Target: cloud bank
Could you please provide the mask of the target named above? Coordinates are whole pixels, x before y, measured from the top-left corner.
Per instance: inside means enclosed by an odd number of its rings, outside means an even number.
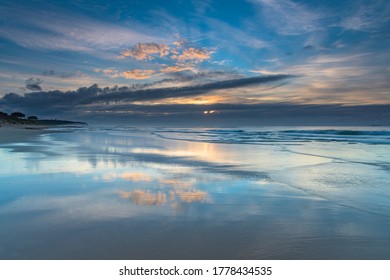
[[[264,84],[272,84],[296,78],[292,75],[279,74],[275,75],[233,79],[189,86],[165,88],[148,88],[149,84],[143,87],[122,87],[102,88],[96,85],[80,88],[74,91],[38,91],[27,93],[22,96],[14,93],[6,94],[0,101],[0,110],[6,112],[21,111],[27,114],[34,114],[40,117],[59,118],[78,120],[101,124],[106,123],[113,124],[118,123],[170,125],[197,125],[202,126],[225,125],[333,125],[366,125],[377,124],[388,125],[390,118],[390,105],[344,106],[340,105],[318,105],[298,104],[289,102],[268,104],[264,103],[245,104],[231,103],[217,103],[202,105],[171,103],[154,103],[157,101],[172,98],[179,101],[183,98],[192,97],[198,97],[216,91],[235,89],[239,91],[254,87],[256,88]],[[204,114],[205,111],[212,112],[214,114]]]
[[[74,91],[63,92],[58,90],[45,92],[41,91],[28,93],[23,96],[12,93],[6,94],[0,101],[0,106],[16,107],[20,108],[47,107],[53,108],[53,110],[61,108],[64,110],[73,108],[75,106],[86,106],[99,103],[120,102],[128,102],[151,101],[169,98],[179,98],[206,94],[214,90],[229,89],[252,86],[275,82],[295,77],[295,76],[282,74],[281,75],[261,76],[220,81],[184,87],[159,88],[133,89],[128,87],[114,88],[101,88],[96,84],[89,87],[84,87]],[[40,80],[31,80],[32,87],[37,87],[36,82],[40,83]],[[134,76],[134,73],[129,74]]]

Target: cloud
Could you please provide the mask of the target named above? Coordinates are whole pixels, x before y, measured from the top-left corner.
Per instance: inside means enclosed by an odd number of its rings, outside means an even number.
[[[315,48],[315,46],[311,45],[305,45],[303,48],[303,50],[314,50]]]
[[[260,70],[252,70],[249,72],[256,73],[264,75],[282,75],[286,73],[276,72],[272,71],[263,69],[258,69]]]
[[[83,102],[91,103],[100,102],[111,102],[125,101],[129,102],[140,101],[149,101],[170,98],[175,98],[195,96],[206,94],[213,90],[228,89],[233,89],[235,88],[252,86],[284,80],[295,77],[292,75],[274,75],[272,76],[263,76],[228,80],[222,81],[212,82],[204,84],[190,86],[169,88],[160,88],[148,89],[133,91],[127,91],[119,92],[96,96],[87,99]]]
[[[259,125],[332,125],[336,123],[340,125],[370,125],[374,124],[385,125],[390,125],[390,98],[387,105],[354,105],[344,106],[339,104],[323,105],[318,103],[328,103],[328,100],[322,100],[323,95],[316,95],[312,96],[311,104],[304,104],[294,103],[294,98],[288,98],[285,103],[266,102],[249,104],[231,103],[198,105],[192,104],[157,104],[149,103],[144,105],[120,102],[96,103],[85,105],[80,105],[76,102],[71,103],[67,98],[54,97],[45,98],[45,94],[40,98],[33,98],[27,94],[28,98],[14,94],[8,94],[6,98],[0,99],[0,110],[5,112],[20,111],[26,114],[33,114],[41,117],[76,120],[83,120],[93,124],[122,124],[126,125],[130,123],[144,125],[148,124],[168,126],[175,125],[215,126],[226,125],[232,126]],[[180,157],[171,157],[169,162],[179,164],[186,158]],[[122,179],[131,177],[121,174],[115,174],[109,178]],[[219,114],[202,114],[206,111],[215,110]],[[148,159],[159,160],[158,155],[153,155]],[[328,93],[324,96],[338,96],[336,91],[331,94]],[[304,96],[296,95],[301,99],[296,102],[303,101]],[[345,104],[351,104],[348,98],[344,100]],[[52,99],[58,98],[58,102]]]
[[[385,1],[378,1],[374,2],[369,2],[369,4],[361,4],[357,7],[351,7],[346,17],[344,17],[340,23],[341,27],[346,30],[361,31],[367,31],[376,29],[376,31],[387,22],[389,22],[389,17],[388,15],[390,11],[390,4]]]
[[[26,88],[34,91],[38,91],[42,90],[40,84],[44,82],[44,81],[38,78],[30,78],[26,80]]]
[[[131,57],[137,60],[154,60],[152,59],[167,57],[167,59],[170,59],[172,69],[176,68],[177,70],[181,66],[183,66],[182,63],[193,63],[197,64],[207,60],[211,59],[211,55],[215,52],[206,48],[186,47],[186,41],[175,41],[170,46],[166,44],[148,43],[139,43],[130,49],[127,49],[121,52],[121,58]],[[178,61],[181,65],[176,65]],[[168,71],[169,67],[164,69]]]
[[[156,72],[153,70],[149,70],[135,69],[133,70],[125,71],[121,73],[121,77],[122,76],[126,79],[133,79],[140,80],[149,78]]]
[[[168,79],[159,82],[159,84],[166,82],[170,82],[174,88],[181,83],[186,83],[189,85],[199,84],[203,84],[217,81],[232,80],[244,78],[244,76],[239,74],[234,71],[218,71],[220,70],[212,71],[198,71],[195,73],[193,72],[193,68],[192,71],[184,71],[170,72],[169,75],[173,79]],[[175,84],[172,83],[177,83]]]
[[[109,68],[105,69],[95,69],[94,71],[98,73],[102,73],[106,76],[110,77],[111,78],[115,78],[122,77],[126,79],[141,80],[151,78],[156,71],[155,70],[139,69],[135,69],[123,71],[121,72],[115,68]]]
[[[172,66],[168,66],[162,69],[161,70],[162,73],[165,73],[180,72],[188,70],[192,70],[193,68],[192,66],[178,65],[174,65]]]
[[[43,77],[44,76],[51,77],[55,77],[63,79],[66,79],[76,77],[82,77],[83,75],[80,71],[74,72],[58,72],[54,70],[46,70],[42,72]]]
[[[170,50],[169,46],[165,44],[149,43],[138,43],[136,46],[131,49],[127,50],[121,52],[122,57],[132,57],[138,60],[149,60],[153,59],[153,56],[156,55],[159,57],[163,57],[168,55]]]
[[[209,34],[207,34],[209,38],[215,40],[218,44],[218,48],[242,51],[242,46],[257,49],[261,49],[269,47],[272,45],[271,43],[259,38],[257,34],[252,34],[246,29],[258,30],[258,25],[250,28],[246,27],[240,28],[234,27],[230,25],[223,21],[212,18],[204,18],[203,20],[210,28]]]
[[[211,82],[234,79],[238,79],[243,78],[243,76],[233,71],[200,71],[195,68],[192,68],[184,69],[187,66],[174,66],[166,70],[164,68],[160,71],[169,77],[168,78],[157,81],[146,86],[149,88],[160,88],[173,87],[177,88],[187,86],[191,86],[197,84],[203,84]],[[178,71],[182,69],[184,71]]]
[[[43,9],[31,7],[27,8],[16,4],[4,6],[4,13],[7,14],[7,26],[0,29],[0,36],[8,39],[25,48],[55,50],[65,50],[85,52],[99,54],[99,51],[106,51],[121,48],[134,42],[163,41],[161,37],[152,35],[144,26],[134,23],[132,28],[117,25],[88,17],[73,11],[66,10],[56,6],[55,8],[47,6]]]
[[[28,109],[38,109],[47,113],[57,114],[64,112],[75,110],[87,110],[92,106],[98,104],[106,104],[106,108],[110,102],[117,103],[126,103],[155,101],[170,98],[194,97],[204,95],[216,90],[242,88],[261,85],[286,80],[296,76],[281,74],[283,75],[262,76],[243,78],[212,82],[189,86],[161,88],[154,88],[134,89],[130,87],[112,88],[108,88],[102,89],[95,84],[89,87],[82,87],[75,91],[70,91],[64,92],[59,90],[46,92],[40,91],[28,93],[22,96],[12,93],[8,93],[0,99],[0,107],[17,108],[21,110]]]
[[[260,11],[267,23],[273,27],[280,35],[297,35],[322,29],[319,20],[325,16],[313,11],[302,5],[290,0],[253,0],[252,2],[259,6],[261,9]]]
[[[204,48],[202,49],[190,47],[191,48],[186,49],[180,54],[175,54],[171,56],[172,59],[176,59],[180,62],[192,61],[197,62],[202,62],[211,58],[211,53],[212,55],[213,51],[210,51]]]
[[[369,58],[371,54],[371,53],[366,52],[368,53],[362,53],[343,55],[320,55],[316,57],[312,58],[311,57],[310,63],[320,64],[339,63],[343,63],[344,66],[346,66],[346,63],[351,62],[358,62],[362,60],[364,58]]]

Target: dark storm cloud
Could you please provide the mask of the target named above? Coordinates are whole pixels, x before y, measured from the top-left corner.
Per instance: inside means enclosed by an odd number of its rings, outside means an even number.
[[[252,86],[281,81],[295,76],[291,75],[273,75],[271,76],[261,76],[248,78],[234,79],[184,87],[164,88],[140,89],[135,89],[127,87],[100,88],[96,84],[89,87],[84,87],[74,91],[63,92],[58,90],[45,92],[39,91],[28,93],[22,96],[12,93],[6,94],[0,101],[0,105],[4,106],[22,108],[45,108],[45,110],[53,110],[53,111],[73,109],[78,106],[87,106],[100,103],[121,102],[149,101],[167,98],[175,98],[195,96],[206,94],[214,90],[225,89],[229,89]],[[34,85],[38,87],[41,80],[31,78],[30,86]]]
[[[14,94],[8,94],[6,100],[15,102],[12,108],[4,106],[4,97],[0,102],[0,110],[7,112],[19,110],[27,114],[37,115],[41,118],[53,118],[85,121],[91,124],[114,124],[137,125],[169,125],[214,126],[271,125],[390,125],[390,105],[372,105],[352,106],[330,105],[315,105],[284,103],[262,104],[213,104],[203,105],[185,104],[145,105],[117,103],[98,103],[80,106],[74,101],[74,106],[67,105],[43,106],[37,102],[27,108],[18,106],[17,102],[23,97]],[[95,92],[98,88],[85,88],[84,93]],[[207,111],[213,110],[214,114],[203,114]]]
[[[184,87],[172,88],[148,88],[147,84],[143,87],[123,87],[101,88],[95,84],[89,87],[80,88],[74,91],[63,92],[58,90],[45,92],[41,91],[31,92],[22,96],[14,93],[7,94],[0,99],[0,110],[6,112],[19,111],[45,118],[52,118],[76,120],[101,123],[151,124],[166,125],[198,125],[202,126],[217,125],[351,125],[359,124],[364,125],[379,124],[388,126],[390,118],[390,105],[343,106],[339,105],[310,105],[287,103],[261,104],[210,104],[206,105],[184,104],[176,104],[144,105],[134,104],[135,101],[152,101],[167,98],[176,98],[203,95],[215,90],[239,88],[265,84],[277,85],[295,76],[289,75],[272,75],[228,80]],[[206,114],[202,112],[214,110],[214,114]]]
[[[175,88],[146,89],[135,91],[125,91],[95,96],[84,101],[87,104],[101,102],[113,102],[126,101],[130,102],[139,101],[149,101],[167,98],[175,98],[197,96],[206,94],[214,90],[229,89],[252,86],[279,81],[294,77],[293,75],[275,75],[271,76],[263,76],[237,79],[214,82],[198,85]]]
[[[30,78],[26,80],[26,88],[30,90],[37,91],[43,90],[42,89],[40,85],[44,81],[38,78]]]

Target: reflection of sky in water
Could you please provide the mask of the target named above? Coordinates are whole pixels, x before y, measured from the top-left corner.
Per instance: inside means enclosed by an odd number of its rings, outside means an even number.
[[[0,258],[187,258],[222,258],[389,258],[390,246],[390,197],[389,150],[387,145],[350,144],[343,142],[334,143],[310,141],[291,146],[284,143],[269,145],[230,144],[169,140],[141,131],[106,131],[98,130],[46,135],[31,143],[9,144],[0,149],[1,166],[0,177],[0,222],[3,229],[0,233]]]

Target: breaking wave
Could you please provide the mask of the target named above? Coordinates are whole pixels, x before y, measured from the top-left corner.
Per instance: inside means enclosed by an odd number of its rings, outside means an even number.
[[[357,143],[372,144],[382,144],[386,145],[390,144],[390,130],[384,130],[381,126],[381,130],[372,128],[358,129],[293,129],[259,128],[237,129],[192,129],[188,128],[182,129],[168,129],[164,128],[155,130],[153,134],[166,139],[218,143],[241,144],[273,144],[277,143],[290,144],[298,144],[306,142],[343,142],[353,144]]]

